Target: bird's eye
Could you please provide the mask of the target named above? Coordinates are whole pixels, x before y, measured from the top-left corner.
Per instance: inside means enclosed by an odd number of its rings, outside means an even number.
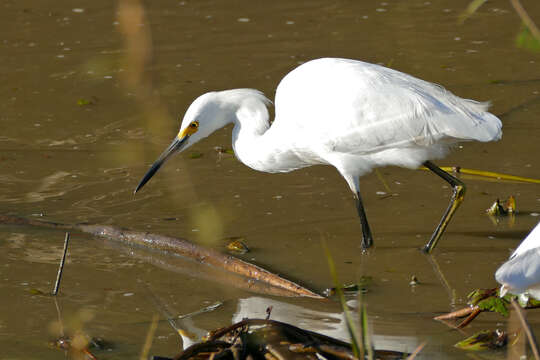
[[[193,135],[194,134],[198,131],[199,123],[198,121],[194,121],[190,123],[189,124],[189,125],[179,132],[178,137],[179,139],[183,139],[184,137]]]

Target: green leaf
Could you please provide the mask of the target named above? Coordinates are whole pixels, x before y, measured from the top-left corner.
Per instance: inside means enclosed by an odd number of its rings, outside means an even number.
[[[506,346],[508,336],[504,331],[498,330],[492,331],[488,330],[484,330],[474,334],[470,337],[455,344],[454,346],[463,350],[472,351],[479,351],[491,349],[498,349]]]
[[[535,307],[540,307],[540,301],[535,299],[532,297],[530,297],[527,305],[529,306],[527,307],[537,308]]]
[[[481,310],[495,312],[499,313],[504,316],[508,316],[509,312],[507,308],[507,303],[504,299],[497,296],[491,296],[480,301],[476,304]]]
[[[30,294],[35,295],[43,296],[47,296],[50,295],[46,293],[41,290],[40,290],[36,288],[32,288],[30,289],[29,290]]]
[[[492,296],[498,296],[498,290],[496,289],[476,289],[467,295],[468,300],[468,304],[473,306],[478,304],[478,302],[482,301],[482,300]]]
[[[540,40],[532,35],[528,27],[524,24],[522,24],[521,29],[516,38],[515,42],[517,47],[534,52],[540,52]]]
[[[81,98],[77,100],[77,105],[82,106],[89,105],[93,103],[89,100],[82,98]]]
[[[202,157],[203,155],[202,153],[198,152],[193,152],[190,154],[190,158],[193,159],[197,159]]]

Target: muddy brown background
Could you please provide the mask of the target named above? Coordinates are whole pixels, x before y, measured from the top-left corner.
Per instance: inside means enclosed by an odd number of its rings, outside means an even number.
[[[503,139],[496,143],[465,143],[438,165],[463,167],[539,178],[540,55],[514,46],[521,22],[508,1],[490,1],[461,26],[456,20],[469,1],[155,1],[145,3],[143,20],[136,24],[150,36],[152,47],[142,75],[144,89],[129,86],[130,66],[118,16],[118,4],[110,1],[1,1],[0,74],[0,212],[64,222],[93,222],[174,235],[223,250],[227,237],[243,237],[252,251],[244,257],[321,292],[332,284],[320,240],[326,237],[342,282],[350,283],[369,275],[374,281],[365,297],[377,347],[411,352],[421,341],[428,340],[423,358],[461,358],[465,355],[451,346],[464,336],[430,319],[435,315],[464,305],[467,293],[474,288],[497,286],[492,274],[540,218],[540,189],[538,185],[463,177],[469,187],[466,198],[431,259],[417,250],[429,237],[446,206],[451,191],[441,179],[429,173],[390,167],[379,170],[394,197],[380,195],[388,191],[374,172],[361,179],[363,197],[377,246],[366,256],[360,256],[361,231],[349,189],[336,171],[329,167],[313,167],[286,174],[271,175],[252,171],[227,154],[217,154],[215,146],[230,148],[230,127],[219,131],[169,162],[136,197],[131,193],[144,172],[175,135],[184,111],[194,98],[207,91],[240,87],[258,88],[271,98],[280,79],[298,64],[317,57],[336,56],[382,64],[443,85],[461,97],[493,102],[492,111],[503,121]],[[144,255],[79,234],[73,234],[59,300],[64,326],[115,342],[114,351],[98,353],[99,358],[131,359],[139,354],[155,307],[147,293],[145,282],[175,315],[190,313],[220,300],[223,304],[218,310],[192,318],[192,325],[203,331],[228,324],[236,318],[263,316],[266,306],[273,305],[276,318],[346,339],[340,306],[334,301],[295,300],[255,295],[197,275],[198,270],[173,271]],[[47,347],[47,341],[58,335],[57,314],[53,299],[32,294],[32,289],[48,290],[53,284],[65,234],[58,231],[0,225],[0,357],[12,359],[52,359],[64,355]],[[182,341],[166,321],[160,321],[150,354],[170,356],[177,352]],[[505,218],[495,225],[484,212],[495,199],[515,195],[520,213],[512,224]],[[506,326],[504,317],[484,313],[468,331]],[[540,2],[523,1],[532,19],[540,20]],[[412,274],[420,278],[418,287],[408,286]],[[540,326],[539,317],[529,318],[536,331]]]

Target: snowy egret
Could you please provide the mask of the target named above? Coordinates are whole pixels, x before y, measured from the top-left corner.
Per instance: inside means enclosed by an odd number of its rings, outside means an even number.
[[[496,272],[495,277],[498,282],[502,284],[500,293],[502,297],[508,292],[519,295],[525,293],[540,301],[540,221],[513,253],[507,262],[500,266]]]
[[[205,93],[197,98],[188,108],[175,139],[155,162],[137,186],[135,193],[153,176],[167,159],[228,124],[233,122],[232,145],[237,158],[246,165],[256,170],[273,173],[286,172],[313,165],[321,164],[334,166],[347,182],[354,195],[363,233],[362,245],[365,249],[372,245],[372,236],[360,194],[359,177],[380,166],[393,165],[409,168],[417,168],[422,164],[449,183],[453,189],[450,204],[424,250],[429,253],[433,250],[455,211],[463,199],[465,187],[461,181],[441,169],[429,160],[443,158],[454,143],[467,140],[488,141],[498,140],[501,136],[501,121],[487,111],[488,104],[459,98],[439,86],[382,66],[349,59],[323,58],[304,63],[286,75],[277,87],[275,98],[275,119],[270,127],[267,106],[272,103],[259,91],[252,89],[237,89]]]

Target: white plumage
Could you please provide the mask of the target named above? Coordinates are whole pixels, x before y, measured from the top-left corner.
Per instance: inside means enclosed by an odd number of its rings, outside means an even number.
[[[540,300],[540,222],[535,227],[523,241],[510,257],[509,260],[499,267],[495,274],[496,280],[502,285],[501,290],[501,297],[508,291],[513,294],[519,294],[526,293],[534,297],[535,299]]]
[[[264,136],[270,144],[280,143],[284,151],[278,153],[286,159],[279,159],[279,170],[287,171],[317,163],[334,165],[345,178],[361,176],[378,166],[393,165],[416,168],[425,161],[443,157],[452,143],[467,140],[492,141],[501,138],[501,121],[487,111],[487,104],[459,98],[439,86],[382,66],[353,60],[326,58],[310,61],[300,66],[285,76],[277,88],[275,98],[276,118],[270,129]],[[274,164],[254,160],[262,155],[259,147],[249,149],[246,160],[257,163],[257,170],[274,171]],[[353,193],[359,190],[354,186],[350,186]],[[241,140],[233,137],[233,143]],[[277,152],[265,150],[265,154]]]
[[[364,245],[370,246],[371,236],[360,198],[360,187],[358,178],[376,167],[389,165],[416,168],[427,161],[444,157],[453,143],[470,140],[485,141],[498,140],[501,136],[501,121],[487,111],[488,104],[459,98],[439,86],[382,66],[347,59],[323,58],[304,63],[285,76],[277,87],[275,98],[275,119],[270,127],[267,107],[271,103],[261,92],[251,89],[237,89],[207,93],[196,99],[186,112],[176,139],[152,167],[136,189],[140,189],[171,154],[189,146],[229,123],[234,123],[232,143],[236,155],[241,162],[254,169],[266,172],[285,172],[317,164],[332,165],[340,172],[357,198],[357,207],[364,231]],[[452,184],[456,193],[456,186],[464,187],[460,181],[444,173],[433,164],[427,164],[429,168]],[[440,226],[439,237],[455,209]]]

